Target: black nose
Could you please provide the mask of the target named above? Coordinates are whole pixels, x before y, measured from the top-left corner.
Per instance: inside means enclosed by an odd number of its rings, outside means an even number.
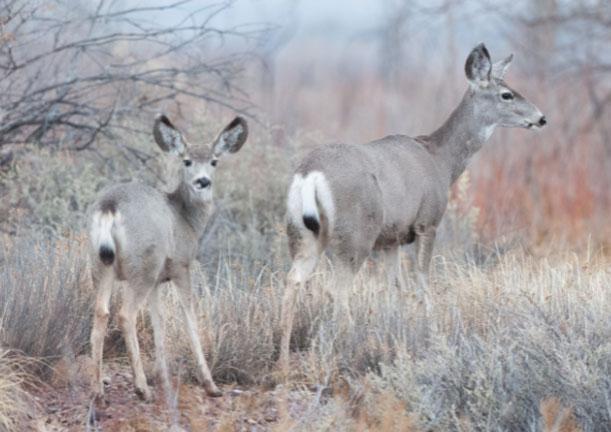
[[[539,123],[538,121],[539,126],[543,127],[547,122],[545,116],[542,116],[539,121]]]
[[[203,177],[203,178],[198,179],[194,182],[202,188],[206,188],[206,187],[210,186],[211,182],[208,178]]]

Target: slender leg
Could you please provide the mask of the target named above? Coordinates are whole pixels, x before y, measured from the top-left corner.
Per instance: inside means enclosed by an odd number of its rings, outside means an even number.
[[[401,292],[404,292],[405,290],[404,282],[401,269],[401,264],[400,247],[397,247],[383,251],[388,285],[393,286],[399,288]]]
[[[201,345],[196,325],[195,303],[196,301],[193,295],[191,284],[190,271],[187,266],[174,281],[178,292],[185,323],[188,334],[190,339],[192,350],[196,358],[200,372],[203,386],[208,395],[214,397],[220,397],[222,393],[215,384],[212,377],[205,358]]]
[[[432,308],[428,290],[429,274],[430,264],[436,232],[434,226],[428,227],[419,227],[416,232],[417,274],[418,283],[424,304],[426,320],[429,324],[432,331],[436,331],[436,322],[431,316],[432,312]]]
[[[148,387],[142,364],[136,329],[136,323],[137,315],[142,305],[146,299],[146,296],[142,296],[142,292],[136,290],[136,287],[125,287],[123,294],[123,303],[119,315],[120,323],[123,331],[127,349],[133,373],[136,392],[140,398],[147,401],[151,399],[151,393]]]
[[[165,316],[161,296],[161,286],[158,285],[149,298],[149,304],[152,327],[153,327],[155,348],[155,368],[156,374],[162,385],[166,394],[169,394],[170,384],[167,368],[167,362],[165,352]]]
[[[338,322],[345,322],[349,324],[353,322],[349,300],[350,294],[351,296],[354,279],[356,272],[352,267],[339,261],[335,261],[334,266],[334,270],[335,284],[333,294],[334,298],[333,311],[333,319]]]
[[[308,250],[298,253],[295,258],[287,278],[287,283],[283,297],[280,322],[282,334],[281,339],[279,364],[283,373],[287,374],[289,367],[289,357],[290,343],[294,314],[294,310],[296,295],[301,286],[309,279],[317,264],[320,254],[315,248],[309,248]]]
[[[93,392],[96,398],[102,398],[104,393],[103,376],[103,351],[104,341],[109,315],[109,301],[111,296],[113,283],[113,276],[112,269],[106,268],[101,269],[96,269],[92,274],[94,287],[97,291],[93,325],[91,335],[92,358],[95,369],[93,383],[92,381]]]
[[[429,227],[419,227],[416,234],[417,268],[419,272],[427,276],[429,271],[430,264],[436,233],[436,229],[433,225]]]

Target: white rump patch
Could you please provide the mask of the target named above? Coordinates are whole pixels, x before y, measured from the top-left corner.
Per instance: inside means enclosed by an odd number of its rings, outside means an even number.
[[[320,219],[316,197],[316,186],[317,175],[321,173],[314,172],[316,173],[310,173],[304,178],[303,185],[301,189],[302,212],[302,216],[310,216],[315,218],[320,223]]]
[[[114,240],[112,236],[112,231],[115,220],[115,214],[108,212],[103,213],[98,211],[93,214],[90,236],[93,247],[97,252],[103,245],[115,251],[115,247]]]
[[[310,173],[309,172],[307,179],[311,179],[315,184],[316,196],[328,220],[329,226],[329,231],[331,231],[335,220],[335,208],[332,191],[326,178],[322,172],[315,171]]]
[[[301,191],[303,183],[303,178],[300,174],[296,174],[293,178],[288,194],[287,199],[287,208],[288,216],[295,225],[300,226],[303,215],[302,210]]]
[[[122,223],[122,215],[118,212],[114,213],[108,212],[102,212],[98,211],[93,214],[90,235],[91,242],[96,253],[102,245],[115,251],[116,251],[116,247],[115,240],[124,247],[126,240],[125,231]]]
[[[335,216],[335,207],[331,190],[324,174],[319,171],[312,171],[304,177],[300,174],[296,174],[290,187],[288,195],[287,208],[289,216],[294,224],[298,226],[303,226],[303,215],[315,217],[320,223],[320,217],[318,204],[320,204],[329,224],[329,231],[331,231]]]

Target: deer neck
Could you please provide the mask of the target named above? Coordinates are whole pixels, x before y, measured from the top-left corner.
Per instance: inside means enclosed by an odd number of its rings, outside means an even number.
[[[190,189],[186,184],[181,182],[175,190],[167,195],[168,199],[178,216],[184,220],[191,228],[199,238],[203,234],[212,209],[212,202],[204,201],[194,196]]]
[[[470,88],[465,94],[462,100],[443,125],[426,138],[428,148],[434,155],[442,169],[446,173],[450,186],[463,173],[471,157],[479,150],[492,134],[496,125],[492,122],[486,120],[484,113],[479,112],[475,93]]]

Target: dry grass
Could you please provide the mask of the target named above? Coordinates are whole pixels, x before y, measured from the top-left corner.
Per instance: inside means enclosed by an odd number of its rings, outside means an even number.
[[[575,418],[573,410],[569,407],[564,407],[560,401],[556,398],[547,398],[540,403],[540,410],[544,423],[543,432],[582,432]]]
[[[559,232],[556,223],[563,223],[572,232],[593,231],[591,206],[594,198],[586,193],[590,179],[556,195],[551,179],[535,191],[522,177],[519,160],[533,141],[526,141],[507,162],[504,153],[485,153],[472,171],[484,171],[458,181],[440,232],[431,283],[426,290],[432,309],[423,308],[423,295],[410,277],[406,292],[389,289],[375,257],[367,262],[356,281],[351,301],[354,325],[333,321],[328,294],[332,269],[323,262],[307,290],[300,294],[292,344],[292,371],[288,385],[261,399],[243,399],[212,423],[188,407],[202,404],[179,393],[178,412],[188,414],[193,430],[232,430],[247,426],[250,418],[268,430],[368,430],[443,431],[486,430],[544,430],[560,426],[586,432],[607,430],[611,417],[608,398],[611,391],[611,303],[609,261],[598,246],[568,249],[565,242],[550,243]],[[217,179],[219,211],[202,245],[199,268],[194,269],[201,335],[216,381],[269,389],[277,384],[276,360],[278,353],[280,300],[288,267],[283,201],[292,160],[299,152],[328,140],[320,133],[287,135],[276,141],[274,134],[254,129],[251,140],[237,156],[222,161]],[[42,240],[39,228],[30,233],[25,225],[18,230],[24,236],[3,238],[0,244],[0,340],[2,345],[51,363],[62,358],[51,381],[56,385],[73,385],[82,372],[68,367],[76,356],[87,353],[93,295],[86,270],[83,238],[61,238],[56,231],[54,240]],[[168,290],[168,340],[174,374],[187,384],[195,377],[195,368],[172,290]],[[106,356],[124,357],[121,337],[111,321]],[[150,363],[152,339],[147,319],[139,320],[145,361]],[[501,226],[516,228],[535,220],[535,228],[485,242]],[[39,225],[68,213],[65,200],[46,209]],[[135,417],[129,427],[133,430],[152,428],[151,419]],[[272,422],[259,415],[268,408],[268,398],[278,412]],[[76,214],[66,225],[74,232],[82,231]],[[44,197],[54,193],[44,188],[35,195],[42,198],[37,208],[46,208]],[[106,173],[120,172],[125,163],[114,165],[103,167]],[[403,261],[408,274],[411,250],[407,250]],[[81,209],[88,199],[85,192],[76,200]],[[604,239],[594,236],[591,244],[604,246]],[[541,163],[544,145],[532,159]],[[567,162],[562,157],[551,164],[557,168]],[[25,220],[36,221],[37,213],[33,210]],[[543,226],[550,228],[551,236],[540,234]],[[33,172],[18,177],[22,185]],[[488,163],[498,157],[506,164]],[[432,119],[420,119],[423,124],[433,124]],[[576,166],[571,178],[580,175]]]
[[[267,427],[291,424],[294,430],[454,430],[477,429],[487,426],[505,430],[524,430],[565,425],[585,431],[603,431],[609,423],[608,396],[611,386],[611,328],[608,318],[611,312],[611,275],[606,257],[593,253],[579,255],[561,252],[541,258],[519,247],[502,253],[497,250],[478,260],[453,247],[435,258],[433,276],[428,291],[432,308],[427,314],[416,286],[410,277],[407,293],[386,287],[384,274],[373,258],[366,264],[356,281],[351,303],[355,324],[348,326],[332,320],[331,303],[322,290],[329,283],[332,270],[323,262],[307,292],[301,293],[293,338],[292,373],[289,383],[293,401]],[[248,237],[232,236],[214,261],[194,272],[199,301],[201,338],[206,346],[214,376],[220,382],[274,386],[278,338],[279,299],[284,286],[282,231],[268,233],[269,255],[270,265],[258,269],[250,255],[230,253]],[[75,355],[87,351],[89,286],[76,266],[81,248],[78,240],[22,252],[30,243],[7,245],[5,259],[17,265],[12,253],[27,260],[27,268],[48,269],[37,286],[37,272],[19,271],[22,267],[4,267],[3,279],[20,285],[4,285],[4,295],[17,296],[39,287],[31,297],[6,297],[2,333],[3,341],[34,356]],[[183,381],[190,382],[195,370],[180,318],[171,318],[168,331],[174,367]],[[217,423],[230,429],[262,412],[262,400],[243,401]],[[145,320],[141,339],[147,356],[151,353],[150,332]],[[71,376],[64,361],[58,364],[56,376]],[[171,311],[178,310],[171,289],[166,300]],[[39,319],[33,324],[22,310],[28,309]],[[57,333],[55,344],[53,350],[47,339]],[[74,380],[64,379],[61,385],[74,385]],[[405,256],[405,271],[409,271],[409,257]],[[281,392],[271,399],[283,400]],[[37,295],[50,300],[37,302]],[[114,349],[121,356],[120,343]]]
[[[315,430],[539,430],[549,421],[553,408],[538,405],[552,395],[572,409],[571,420],[584,431],[603,431],[609,423],[608,395],[611,389],[611,323],[610,272],[606,256],[590,249],[577,254],[562,250],[525,248],[508,241],[484,247],[477,236],[478,210],[470,204],[472,196],[468,179],[460,180],[442,227],[430,286],[427,290],[432,309],[425,311],[421,292],[410,277],[406,293],[388,288],[375,257],[366,263],[355,283],[351,306],[355,322],[352,326],[332,320],[331,303],[324,290],[330,283],[332,270],[326,262],[320,266],[308,289],[300,294],[292,345],[292,367],[285,410],[278,392],[278,417],[273,421],[256,420],[270,429]],[[256,143],[241,158],[228,159],[220,178],[220,213],[203,245],[201,267],[194,270],[195,288],[199,295],[200,331],[215,379],[221,382],[274,387],[277,382],[275,365],[279,339],[279,307],[288,263],[283,223],[282,186],[289,164],[281,154],[268,152]],[[92,298],[82,239],[43,241],[35,236],[3,240],[3,265],[0,270],[3,345],[52,362],[57,358],[71,359],[88,351]],[[167,302],[171,318],[167,329],[173,370],[184,383],[193,380],[195,368],[172,290],[168,290]],[[261,412],[261,404],[235,406],[211,428],[231,430]],[[121,339],[110,325],[107,357],[124,355]],[[141,342],[149,364],[152,338],[146,319],[141,321]],[[244,166],[254,161],[278,167],[278,177],[266,176],[264,170],[247,171]],[[55,376],[81,375],[65,370],[64,360]],[[209,424],[193,414],[194,425]],[[409,270],[409,249],[404,261],[406,274]],[[62,384],[74,385],[73,379],[62,379]],[[136,416],[132,428],[142,427]],[[179,402],[178,412],[187,410]]]
[[[455,258],[437,258],[433,281],[428,291],[432,307],[428,316],[412,282],[406,294],[385,287],[384,278],[374,263],[368,264],[358,279],[351,302],[355,325],[333,322],[329,300],[320,293],[327,282],[329,268],[321,268],[307,293],[301,295],[293,342],[293,364],[290,385],[302,389],[318,389],[319,399],[305,415],[307,427],[317,424],[321,430],[331,426],[313,422],[314,418],[349,422],[342,426],[334,426],[338,430],[360,424],[366,430],[385,430],[389,422],[399,422],[398,431],[419,425],[425,430],[461,430],[467,423],[478,429],[488,424],[502,430],[524,430],[541,422],[536,406],[551,393],[569,401],[579,425],[589,431],[603,430],[609,419],[607,396],[611,386],[608,378],[611,367],[610,324],[611,300],[608,288],[611,278],[606,260],[598,256],[580,257],[568,254],[551,258],[538,258],[520,249],[490,259],[484,267]],[[209,275],[214,283],[203,289],[200,305],[202,340],[206,341],[215,378],[222,382],[273,384],[278,332],[279,296],[284,284],[271,270],[244,285],[245,276],[237,265],[229,271]],[[187,345],[179,327],[172,328],[176,359],[189,359]],[[341,394],[340,382],[349,382],[349,397],[328,399],[327,394]],[[400,410],[406,415],[388,418],[383,413]],[[184,371],[192,371],[195,366],[188,360]],[[367,375],[366,389],[360,379]],[[203,281],[203,273],[195,278]],[[170,296],[170,308],[175,307]]]
[[[24,365],[28,364],[27,360],[13,356],[9,351],[3,349],[0,353],[0,431],[11,432],[24,430],[23,426],[28,419],[28,416],[34,414],[35,410],[35,402],[23,388],[34,380],[24,369]]]
[[[86,248],[83,238],[71,238],[54,241],[32,238],[15,238],[3,237],[0,242],[3,258],[0,270],[0,325],[2,329],[0,336],[0,343],[27,356],[43,359],[56,360],[65,356],[72,357],[83,350],[88,340],[93,304],[93,294],[87,269]]]
[[[418,416],[409,413],[405,402],[400,399],[392,391],[381,391],[372,388],[366,380],[362,390],[363,392],[357,403],[353,399],[351,404],[354,408],[351,414],[356,418],[355,431],[363,432],[368,431],[391,431],[414,432],[420,430]]]

